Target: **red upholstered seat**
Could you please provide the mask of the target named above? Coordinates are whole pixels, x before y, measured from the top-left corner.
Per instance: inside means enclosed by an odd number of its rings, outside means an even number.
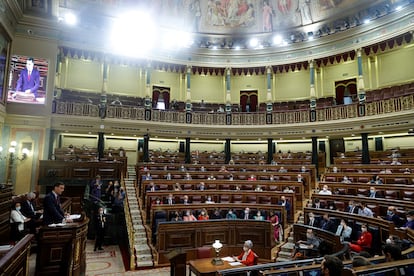
[[[197,250],[197,259],[211,258],[211,251],[212,251],[211,247],[198,247]]]
[[[221,195],[220,198],[220,203],[229,203],[230,201],[230,197],[227,195]]]
[[[398,191],[392,190],[386,190],[385,193],[385,198],[388,199],[398,199],[399,197]]]
[[[234,195],[233,198],[233,203],[242,203],[242,196],[240,195]]]
[[[404,191],[403,196],[403,200],[408,200],[412,201],[414,198],[414,192],[408,191]]]

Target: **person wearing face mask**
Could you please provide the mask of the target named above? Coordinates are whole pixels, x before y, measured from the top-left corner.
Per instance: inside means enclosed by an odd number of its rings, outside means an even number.
[[[257,213],[254,217],[255,220],[264,220],[264,216],[260,214],[262,213],[259,211],[257,211]]]
[[[228,213],[226,215],[226,219],[230,219],[233,220],[237,219],[237,217],[233,210],[231,209],[229,209]]]
[[[13,207],[12,208],[10,215],[11,230],[10,233],[12,242],[16,242],[23,238],[27,231],[26,230],[25,223],[29,222],[31,220],[30,218],[26,218],[21,212],[21,203],[19,202],[15,202]]]
[[[367,229],[367,225],[363,224],[361,227],[361,234],[357,241],[354,243],[349,243],[349,247],[351,251],[358,252],[358,253],[364,250],[371,248],[372,242],[372,235]]]
[[[252,219],[252,217],[250,213],[250,208],[248,207],[246,207],[241,217],[239,218],[246,220]]]
[[[342,182],[342,183],[349,184],[353,182],[346,176],[344,176]]]
[[[406,216],[407,222],[400,228],[404,230],[405,230],[409,228],[409,229],[413,229],[414,231],[414,210],[407,212]]]
[[[219,209],[217,208],[215,208],[213,213],[211,214],[210,219],[222,219],[222,217]]]
[[[352,233],[352,229],[351,227],[347,225],[346,221],[343,219],[341,219],[339,226],[338,226],[335,234],[340,237],[341,242],[348,241],[349,241],[350,238]]]
[[[209,220],[209,216],[207,211],[206,209],[202,209],[197,219],[198,220]]]
[[[236,256],[233,257],[235,261],[241,262],[243,264],[247,266],[251,266],[257,264],[257,262],[258,256],[252,251],[253,244],[251,240],[246,240],[243,246],[243,250],[240,255],[236,257]]]
[[[207,196],[207,198],[205,202],[207,204],[213,204],[216,203],[212,200],[211,196]]]
[[[317,252],[321,242],[319,238],[317,238],[312,229],[307,229],[306,234],[306,241],[302,240],[297,241],[295,245],[294,250],[298,253],[294,253],[294,256],[298,255],[296,254],[301,252],[301,256],[305,256],[312,255]]]
[[[370,186],[370,190],[369,197],[372,198],[380,198],[379,194],[377,193],[376,188],[372,186],[371,188]]]
[[[195,221],[197,220],[195,216],[193,214],[191,210],[187,210],[184,217],[183,216],[183,221]]]
[[[327,184],[323,185],[323,189],[319,191],[319,194],[324,195],[332,195],[332,192],[329,190],[327,185],[325,185]]]
[[[398,216],[397,212],[396,207],[392,206],[389,206],[387,211],[387,215],[384,218],[384,219],[388,221],[392,221],[396,227],[400,227],[402,223],[402,219]],[[383,218],[381,217],[379,216],[378,218]]]
[[[99,250],[103,250],[102,245],[103,247],[105,232],[107,222],[107,218],[103,208],[101,206],[98,210],[95,221],[96,237],[94,249],[94,251]]]
[[[285,196],[281,196],[280,201],[279,200],[278,205],[284,206],[286,210],[287,216],[288,221],[290,218],[290,214],[291,206],[289,202],[290,201],[287,201]]]

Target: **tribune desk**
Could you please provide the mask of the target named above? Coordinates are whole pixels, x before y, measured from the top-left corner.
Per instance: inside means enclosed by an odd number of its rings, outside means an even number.
[[[205,258],[203,259],[190,260],[189,263],[189,276],[193,273],[197,276],[215,276],[217,271],[227,269],[235,268],[245,266],[242,264],[237,266],[233,266],[227,261],[223,261],[223,265],[213,265],[212,263],[212,259],[214,258]]]

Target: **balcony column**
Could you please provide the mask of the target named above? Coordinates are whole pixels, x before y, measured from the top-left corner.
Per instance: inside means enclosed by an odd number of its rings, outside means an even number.
[[[370,164],[369,146],[368,143],[368,134],[366,133],[361,133],[362,145],[362,164]]]
[[[311,122],[315,122],[316,120],[316,105],[317,107],[316,100],[315,82],[315,78],[314,61],[312,60],[309,61],[310,75],[310,120]]]
[[[144,136],[143,151],[143,161],[145,162],[149,162],[149,134],[145,134]]]
[[[267,68],[267,84],[266,109],[266,124],[272,124],[272,113],[273,109],[272,94],[272,88],[271,84],[272,74],[272,68],[273,67],[269,66]]]
[[[185,162],[186,164],[190,164],[191,162],[191,151],[190,147],[191,143],[191,139],[187,137],[186,139],[185,137]]]
[[[315,165],[316,173],[317,178],[319,176],[318,171],[318,142],[317,137],[311,137],[312,141],[312,164]]]
[[[225,140],[225,150],[224,148],[225,154],[225,163],[228,164],[231,159],[231,139],[227,138]]]
[[[360,104],[364,104],[366,99],[365,94],[365,90],[363,74],[362,59],[362,49],[360,48],[356,50],[357,54],[358,70],[358,96],[359,102]]]
[[[108,71],[109,69],[107,60],[105,58],[104,62],[103,67],[102,77],[103,75],[102,89],[100,98],[99,109],[99,116],[101,119],[105,119],[106,118],[107,104],[107,81]]]
[[[98,152],[98,159],[101,160],[104,156],[104,147],[105,147],[104,143],[105,141],[105,137],[103,132],[99,132],[98,135],[98,148],[97,146]]]
[[[226,77],[225,81],[226,87],[226,106],[225,110],[227,114],[231,114],[231,68],[227,68],[226,71]]]
[[[187,66],[186,75],[186,80],[187,84],[186,89],[186,102],[185,106],[186,116],[186,123],[191,123],[192,121],[192,115],[191,110],[192,112],[191,95],[191,75],[192,71],[191,70],[191,66]]]
[[[267,144],[268,148],[267,153],[268,151],[267,158],[267,164],[271,164],[273,159],[273,139],[271,138],[267,138],[268,142]]]
[[[150,84],[151,84],[151,64],[149,63],[148,62],[147,66],[145,74],[146,74],[145,95],[144,103],[145,111],[145,120],[150,121],[151,119],[152,99],[151,101],[152,96]]]

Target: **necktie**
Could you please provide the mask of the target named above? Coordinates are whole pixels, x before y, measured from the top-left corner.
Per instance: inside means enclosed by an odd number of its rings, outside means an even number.
[[[32,72],[28,71],[28,79],[30,80],[31,73]]]
[[[56,195],[56,204],[59,205],[60,204],[59,199],[58,195],[57,197]]]
[[[104,216],[100,215],[100,219],[102,228],[104,228],[104,222],[103,217]]]

